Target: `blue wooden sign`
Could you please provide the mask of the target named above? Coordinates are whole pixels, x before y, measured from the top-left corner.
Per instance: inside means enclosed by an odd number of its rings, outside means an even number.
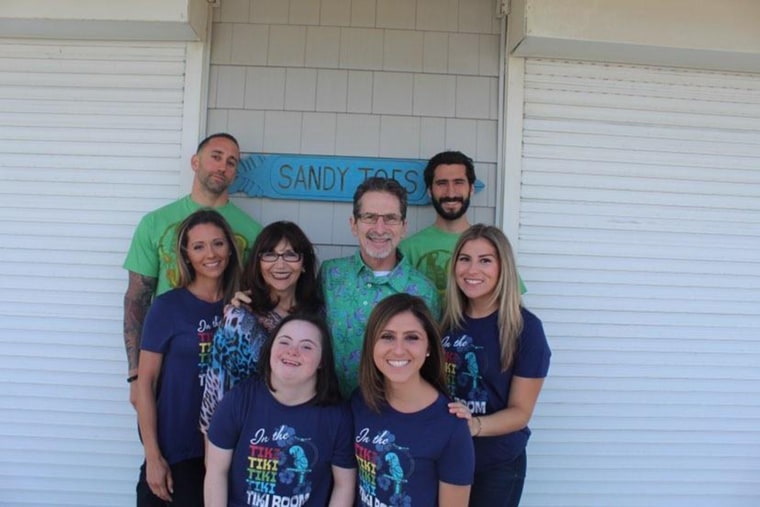
[[[238,166],[237,177],[229,189],[231,193],[243,192],[252,197],[264,197],[276,199],[339,201],[351,202],[356,187],[369,177],[376,176],[394,178],[406,188],[409,194],[408,199],[410,205],[428,205],[430,200],[425,188],[423,172],[428,160],[414,159],[368,158],[354,157],[275,154],[253,154],[243,157]],[[476,181],[476,192],[484,187],[481,181]]]

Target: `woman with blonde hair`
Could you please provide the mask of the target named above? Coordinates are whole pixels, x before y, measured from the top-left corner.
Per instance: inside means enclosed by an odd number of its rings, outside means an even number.
[[[475,224],[462,234],[453,253],[446,294],[447,306],[444,315],[442,344],[446,352],[448,386],[456,400],[449,406],[452,413],[467,420],[475,449],[475,474],[469,505],[475,507],[488,506],[517,507],[522,493],[526,468],[526,447],[530,432],[528,425],[549,367],[551,353],[540,320],[532,313],[522,306],[519,280],[511,245],[501,230],[493,226]]]

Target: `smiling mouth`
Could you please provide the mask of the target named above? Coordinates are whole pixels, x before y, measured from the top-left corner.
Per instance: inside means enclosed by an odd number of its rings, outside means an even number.
[[[400,368],[405,366],[409,364],[411,361],[407,360],[388,360],[387,363],[391,366],[395,368]]]

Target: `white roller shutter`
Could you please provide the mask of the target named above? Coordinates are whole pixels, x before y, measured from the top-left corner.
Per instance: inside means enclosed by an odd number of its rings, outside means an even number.
[[[127,274],[121,267],[135,224],[144,213],[177,197],[179,192],[186,47],[183,43],[113,43],[0,39],[0,298],[0,346],[0,504],[4,506],[123,506],[134,505],[134,488],[141,457],[135,414],[127,401],[126,364],[122,334],[122,304]]]
[[[530,289],[525,302],[543,319],[554,352],[552,368],[533,423],[535,434],[529,448],[529,470],[524,507],[755,507],[760,504],[760,75],[528,59],[525,74],[524,146],[519,229],[519,267]]]

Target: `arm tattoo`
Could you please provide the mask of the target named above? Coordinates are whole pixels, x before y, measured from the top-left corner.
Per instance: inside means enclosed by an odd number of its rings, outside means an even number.
[[[130,374],[135,373],[138,367],[141,335],[144,320],[153,297],[157,284],[157,279],[129,271],[128,287],[124,297],[124,340]]]

